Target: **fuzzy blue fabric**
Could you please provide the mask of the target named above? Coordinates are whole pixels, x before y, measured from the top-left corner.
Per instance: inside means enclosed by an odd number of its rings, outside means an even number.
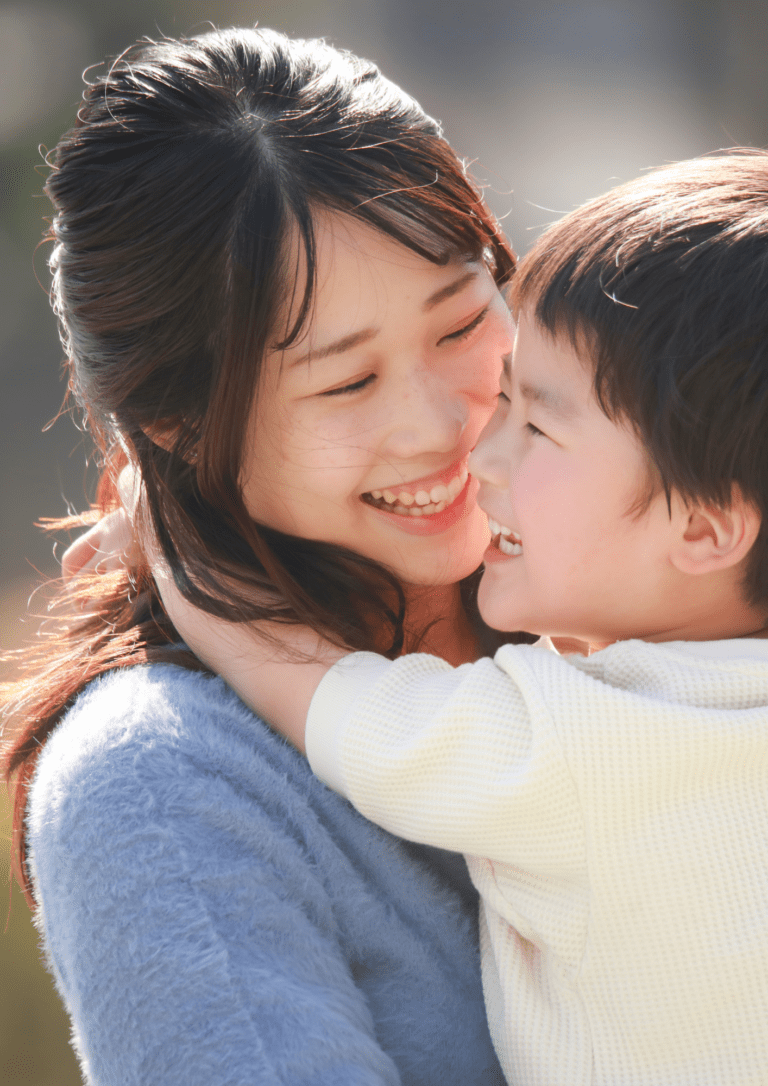
[[[402,842],[371,824],[314,778],[304,758],[251,714],[220,679],[168,665],[154,665],[110,673],[87,688],[52,735],[40,757],[28,808],[32,871],[39,903],[38,920],[50,968],[72,1020],[73,1040],[87,1082],[96,1086],[240,1086],[250,1084],[353,1086],[502,1086],[504,1081],[488,1036],[479,977],[475,897],[461,857]]]

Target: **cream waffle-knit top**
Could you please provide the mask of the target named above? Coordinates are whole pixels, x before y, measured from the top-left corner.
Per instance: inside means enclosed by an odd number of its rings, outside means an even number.
[[[314,697],[307,725],[307,751],[314,771],[370,819],[400,836],[463,852],[480,895],[484,990],[491,1033],[508,1081],[516,1086],[766,1086],[768,1082],[768,640],[745,639],[719,642],[619,642],[587,658],[558,656],[548,645],[502,647],[494,658],[455,668],[422,653],[391,662],[373,654],[353,653],[330,670]]]

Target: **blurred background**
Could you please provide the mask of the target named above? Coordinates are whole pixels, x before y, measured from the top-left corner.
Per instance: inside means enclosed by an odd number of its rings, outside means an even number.
[[[83,70],[120,51],[138,37],[202,32],[209,26],[262,24],[302,37],[320,36],[372,59],[443,121],[447,137],[469,161],[519,253],[526,249],[544,225],[577,204],[655,165],[725,147],[768,144],[768,0],[417,0],[129,0],[73,0],[7,3],[0,2],[0,460],[3,469],[0,511],[0,644],[8,650],[34,635],[34,622],[23,617],[35,586],[59,569],[52,544],[33,524],[38,517],[85,507],[93,486],[87,442],[66,416],[48,428],[62,401],[61,353],[47,299],[47,246],[36,251],[49,210],[41,191],[46,171],[42,157],[75,118]],[[68,1086],[81,1081],[68,1041],[68,1023],[41,962],[25,902],[15,890],[0,900],[0,1083]],[[0,885],[8,872],[8,830],[4,798],[0,800]]]

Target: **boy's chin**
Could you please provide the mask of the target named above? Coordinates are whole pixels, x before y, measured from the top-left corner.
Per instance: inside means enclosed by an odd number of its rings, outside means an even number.
[[[502,633],[517,633],[523,631],[540,636],[540,632],[530,613],[523,610],[515,599],[512,591],[505,592],[503,587],[493,586],[490,578],[485,573],[478,584],[477,607],[481,618],[487,627]]]
[[[491,606],[484,608],[478,598],[478,609],[481,619],[487,627],[501,633],[519,633],[524,632],[539,637],[544,636],[528,622],[526,623],[522,617],[501,613],[498,609]]]

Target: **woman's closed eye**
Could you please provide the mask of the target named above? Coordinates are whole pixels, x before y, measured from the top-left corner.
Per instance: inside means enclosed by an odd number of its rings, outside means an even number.
[[[368,386],[371,382],[375,380],[376,374],[370,374],[359,380],[340,387],[329,389],[319,394],[322,396],[333,396],[356,392],[361,390]]]
[[[529,422],[525,423],[525,428],[531,436],[547,436],[533,424]]]
[[[488,314],[490,307],[490,303],[466,325],[459,329],[442,337],[439,341],[441,343],[448,341],[455,342],[460,341],[469,336],[483,321]]]

